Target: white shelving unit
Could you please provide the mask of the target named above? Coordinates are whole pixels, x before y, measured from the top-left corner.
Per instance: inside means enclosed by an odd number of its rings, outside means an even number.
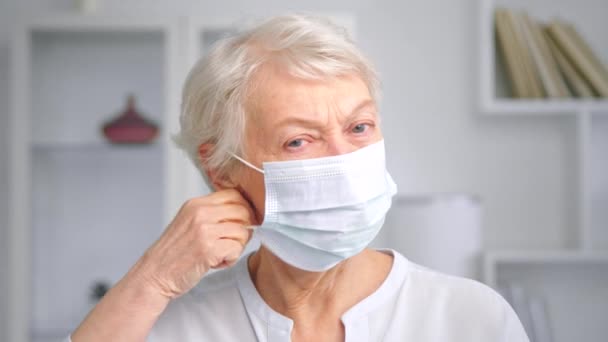
[[[498,7],[525,10],[535,18],[546,20],[553,17],[561,17],[574,23],[605,63],[608,56],[608,42],[605,38],[608,24],[596,8],[601,3],[593,0],[574,2],[568,1],[480,0],[479,43],[480,70],[479,75],[479,110],[486,116],[516,117],[524,121],[528,117],[552,117],[556,120],[568,120],[575,135],[572,160],[576,161],[576,181],[572,188],[578,189],[573,195],[578,203],[576,222],[571,235],[576,239],[570,244],[573,248],[542,252],[510,251],[488,251],[484,259],[484,281],[490,285],[499,288],[513,284],[520,286],[531,295],[544,297],[547,303],[548,314],[554,342],[581,341],[604,341],[608,335],[608,327],[604,324],[608,311],[608,99],[517,99],[509,98],[506,90],[508,85],[495,44],[494,35],[494,10]]]
[[[11,120],[9,238],[9,275],[8,340],[16,342],[57,340],[65,337],[91,308],[89,298],[93,282],[104,281],[110,285],[117,281],[160,234],[185,198],[182,174],[192,167],[170,141],[170,133],[175,132],[179,107],[180,60],[179,27],[177,18],[103,17],[91,15],[49,15],[38,18],[25,18],[16,32],[13,47],[12,71],[13,97]],[[155,143],[141,146],[115,146],[106,142],[101,133],[101,125],[122,111],[129,92],[135,95],[138,109],[161,126]]]
[[[541,299],[546,307],[553,341],[559,342],[572,341],[604,341],[606,336],[606,313],[608,309],[608,252],[585,253],[577,251],[532,252],[526,253],[512,251],[508,252],[495,252],[487,253],[484,262],[486,283],[500,290],[506,295],[502,289],[512,286],[517,286],[525,290],[526,299]],[[526,320],[527,315],[518,312],[529,333],[532,342],[534,342],[534,334]]]

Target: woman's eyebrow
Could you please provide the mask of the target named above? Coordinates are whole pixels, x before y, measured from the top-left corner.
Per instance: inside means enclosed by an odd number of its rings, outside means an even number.
[[[370,99],[368,99],[361,102],[357,105],[354,108],[349,114],[344,116],[342,120],[343,123],[348,123],[357,118],[357,115],[361,113],[363,109],[372,108],[374,109],[373,114],[377,116],[376,110],[377,112],[376,107],[374,101]]]
[[[319,120],[314,117],[312,117],[301,115],[303,116],[291,116],[280,120],[275,124],[275,128],[280,128],[284,126],[296,125],[301,126],[310,127],[314,127],[319,126]],[[353,117],[357,114],[362,110],[369,107],[375,108],[374,101],[371,99],[365,99],[352,108],[351,113],[349,113],[343,117],[345,121]]]
[[[313,117],[299,116],[291,116],[281,120],[275,125],[275,129],[281,128],[287,126],[295,126],[314,127],[319,126],[319,120]]]
[[[371,107],[375,108],[375,105],[373,100],[371,99],[366,99],[364,100],[354,107],[349,116],[349,117],[354,115],[356,114],[363,109],[368,108],[366,107]]]

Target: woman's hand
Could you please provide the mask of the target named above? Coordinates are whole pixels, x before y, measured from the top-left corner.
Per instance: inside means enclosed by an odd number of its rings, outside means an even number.
[[[159,239],[148,249],[139,262],[139,276],[151,287],[167,298],[173,299],[187,292],[198,283],[203,276],[212,268],[219,268],[231,266],[237,261],[251,237],[251,225],[255,223],[255,216],[249,204],[237,190],[231,189],[216,192],[204,197],[200,197],[189,200],[181,208],[174,219]]]
[[[171,300],[187,292],[196,285],[209,269],[229,266],[235,263],[243,251],[251,236],[250,226],[255,223],[255,216],[249,204],[237,190],[222,190],[206,196],[192,199],[186,202],[162,235],[144,254],[122,279],[108,292],[88,315],[71,336],[73,342],[88,341],[144,341],[158,318]]]

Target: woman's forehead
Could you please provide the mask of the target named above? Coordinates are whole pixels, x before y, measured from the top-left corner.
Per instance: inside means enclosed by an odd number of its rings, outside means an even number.
[[[347,116],[356,110],[367,107],[375,110],[375,104],[366,85],[358,76],[348,75],[317,80],[306,80],[294,77],[284,73],[271,73],[263,77],[264,81],[259,83],[249,95],[247,109],[249,120],[254,126],[274,126],[284,121],[293,119],[298,120],[322,119],[329,115]]]

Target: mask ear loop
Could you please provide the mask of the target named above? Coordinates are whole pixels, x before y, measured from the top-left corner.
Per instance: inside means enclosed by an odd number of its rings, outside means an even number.
[[[233,157],[241,162],[247,166],[263,174],[264,174],[264,171],[247,161],[233,153],[230,153]],[[253,231],[261,226],[257,225],[248,225],[249,226],[244,226],[244,228]]]
[[[233,153],[230,154],[235,158],[247,166],[263,174],[264,174],[264,170],[261,169],[257,167],[251,163],[245,160]]]

